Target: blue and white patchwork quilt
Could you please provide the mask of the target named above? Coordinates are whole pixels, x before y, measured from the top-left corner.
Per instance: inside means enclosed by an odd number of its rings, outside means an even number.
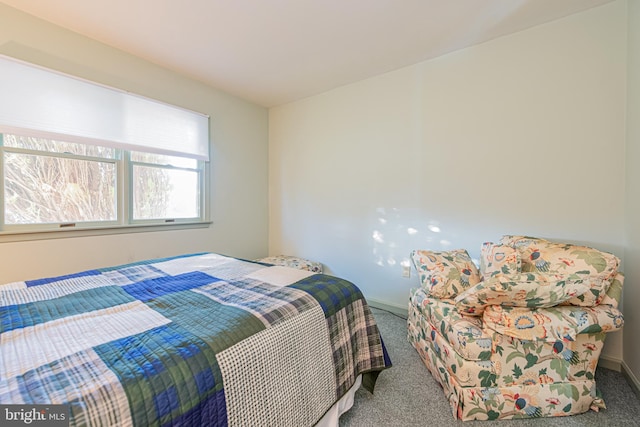
[[[120,426],[224,426],[228,425],[313,426],[355,382],[357,376],[363,373],[363,382],[372,392],[378,373],[391,365],[370,309],[358,288],[345,280],[312,272],[251,262],[207,252],[148,261],[53,278],[0,285],[0,404],[69,404],[71,425]]]

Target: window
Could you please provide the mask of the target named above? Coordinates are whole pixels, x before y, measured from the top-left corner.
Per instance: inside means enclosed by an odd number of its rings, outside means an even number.
[[[2,165],[4,226],[88,222],[114,222],[118,220],[117,209],[117,165],[116,150],[108,148],[6,134],[2,136]]]
[[[58,229],[71,229],[85,227],[102,227],[145,224],[197,222],[204,220],[203,204],[204,162],[194,159],[136,151],[120,150],[108,147],[76,143],[4,133],[0,135],[0,151],[2,159],[0,180],[3,205],[2,231]]]
[[[200,189],[201,171],[196,160],[176,157],[138,152],[131,152],[132,186],[131,190],[132,200],[132,217],[134,221],[163,219],[172,220],[177,218],[188,219],[196,219],[200,217],[201,193]]]
[[[207,221],[205,178],[208,166],[209,128],[207,116],[23,63],[0,55],[0,150],[0,234],[5,233],[203,222]]]

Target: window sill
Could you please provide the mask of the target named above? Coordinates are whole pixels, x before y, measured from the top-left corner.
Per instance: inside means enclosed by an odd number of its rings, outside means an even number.
[[[203,222],[152,224],[142,224],[90,227],[75,229],[58,229],[44,230],[22,231],[4,231],[0,232],[0,243],[2,243],[56,239],[65,238],[96,236],[122,234],[176,230],[208,228],[212,223],[212,221],[201,221]]]

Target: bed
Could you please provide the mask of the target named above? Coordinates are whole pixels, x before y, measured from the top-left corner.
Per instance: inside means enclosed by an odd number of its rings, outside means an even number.
[[[0,404],[66,404],[71,425],[159,426],[170,425],[201,426],[247,425],[291,426],[336,425],[339,414],[348,408],[360,383],[372,393],[379,372],[392,366],[374,318],[360,290],[354,284],[336,277],[291,268],[243,260],[212,253],[200,253],[146,261],[45,279],[0,285]]]

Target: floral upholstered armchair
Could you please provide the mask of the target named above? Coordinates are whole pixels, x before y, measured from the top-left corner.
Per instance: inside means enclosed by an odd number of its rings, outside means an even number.
[[[624,319],[618,308],[624,277],[618,270],[619,260],[616,256],[589,247],[551,242],[543,239],[520,236],[505,236],[496,244],[487,242],[482,246],[479,270],[464,249],[442,252],[415,250],[411,256],[422,286],[411,291],[409,306],[408,337],[450,402],[454,417],[464,420],[565,416],[605,408],[604,401],[596,389],[595,371],[607,332],[620,330]]]

